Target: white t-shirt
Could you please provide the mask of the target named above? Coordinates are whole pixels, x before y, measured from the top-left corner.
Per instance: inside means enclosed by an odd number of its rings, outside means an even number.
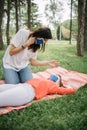
[[[13,56],[9,55],[9,50],[12,43],[15,47],[17,47],[22,45],[28,40],[29,34],[29,30],[25,29],[20,29],[13,38],[10,43],[10,44],[7,49],[3,58],[3,64],[5,68],[10,68],[15,70],[18,71],[26,67],[29,63],[29,59],[36,59],[37,55],[37,52],[33,52],[32,49],[27,50],[29,49],[27,48],[26,48],[20,52],[14,55]]]

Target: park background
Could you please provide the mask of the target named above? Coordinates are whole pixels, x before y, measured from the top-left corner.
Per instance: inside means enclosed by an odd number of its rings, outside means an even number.
[[[74,70],[83,73],[87,74],[87,15],[86,11],[87,9],[87,1],[85,0],[68,0],[64,1],[58,0],[38,0],[39,2],[32,0],[1,0],[0,7],[0,66],[2,66],[2,60],[4,54],[6,49],[9,44],[11,39],[17,31],[21,28],[29,28],[32,30],[42,26],[47,26],[51,28],[53,36],[53,39],[48,42],[46,46],[46,50],[45,53],[39,52],[38,57],[38,59],[48,60],[51,59],[56,59],[60,64],[60,66],[69,70]],[[87,130],[87,85],[85,85],[85,86],[76,92],[76,94],[67,96],[65,94],[63,97],[54,99],[52,100],[47,100],[32,104],[32,105],[20,111],[14,111],[5,115],[1,115],[0,118],[0,129],[3,130],[45,130]],[[34,73],[38,72],[43,71],[49,67],[32,67],[31,65],[32,70]],[[68,8],[69,14],[67,13],[68,17],[67,19],[63,18],[65,17],[65,4],[66,2],[66,7]],[[4,77],[2,71],[2,67],[0,69],[0,79],[4,79]],[[44,3],[45,3],[44,10],[42,13],[40,8],[41,8]],[[43,15],[46,19],[44,21]]]

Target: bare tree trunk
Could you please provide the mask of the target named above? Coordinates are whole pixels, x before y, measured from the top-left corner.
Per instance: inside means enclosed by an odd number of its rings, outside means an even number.
[[[4,4],[5,0],[1,0],[0,3],[0,50],[3,49],[4,44],[3,44],[2,31],[2,22],[4,11]]]
[[[4,45],[2,35],[2,30],[0,26],[0,50],[2,50]]]
[[[28,19],[28,28],[31,28],[31,15],[30,17],[31,11],[31,0],[27,0],[27,7]]]
[[[86,0],[85,7],[85,24],[84,29],[85,27],[84,32],[84,51],[87,51],[87,0]]]
[[[10,42],[9,29],[10,17],[10,8],[11,0],[7,0],[7,26],[6,30],[7,42],[8,46]]]
[[[84,51],[83,47],[84,41],[84,1],[86,0],[78,0],[78,33],[77,46],[77,55],[79,56],[83,56]]]
[[[22,24],[22,20],[21,17],[22,19],[21,14],[21,3],[22,2],[18,1],[19,7],[18,6],[19,13],[19,17],[18,15],[19,19],[19,29]]]
[[[16,33],[19,29],[18,20],[18,0],[15,0],[15,9],[16,21]]]
[[[71,44],[72,40],[72,8],[73,0],[71,0],[71,7],[70,20],[70,39],[69,43]]]

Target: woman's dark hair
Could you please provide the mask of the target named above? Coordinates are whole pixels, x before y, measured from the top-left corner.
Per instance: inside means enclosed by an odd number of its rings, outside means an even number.
[[[51,30],[47,27],[42,27],[44,28],[40,28],[36,30],[30,34],[29,38],[32,37],[41,38],[48,39],[52,39],[52,37]],[[32,52],[36,52],[39,48],[40,49],[44,51],[45,51],[45,44],[37,44],[33,43],[35,44],[30,45],[28,49],[32,49],[34,51]]]

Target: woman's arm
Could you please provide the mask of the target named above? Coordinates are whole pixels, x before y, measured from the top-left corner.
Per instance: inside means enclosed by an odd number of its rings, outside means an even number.
[[[46,61],[41,61],[34,59],[30,59],[30,64],[33,66],[48,66],[46,65],[54,67],[58,67],[58,62],[56,60]]]
[[[9,51],[9,53],[11,56],[16,54],[20,52],[35,42],[35,37],[30,37],[28,41],[21,46],[15,47],[12,43]]]

